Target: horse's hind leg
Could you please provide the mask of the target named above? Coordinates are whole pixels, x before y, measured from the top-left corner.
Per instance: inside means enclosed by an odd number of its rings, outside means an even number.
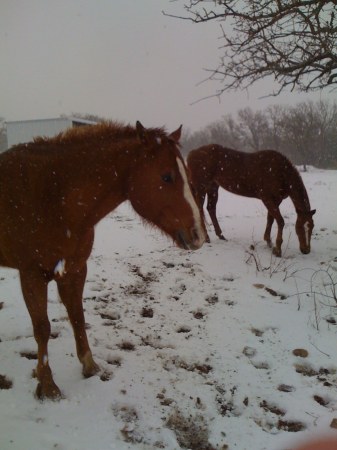
[[[38,347],[38,359],[36,371],[36,375],[39,382],[36,391],[36,396],[41,399],[47,398],[52,399],[57,399],[61,398],[61,391],[54,382],[48,359],[48,342],[50,334],[50,323],[47,314],[47,287],[48,283],[39,271],[22,272],[21,270],[20,274],[22,293],[30,315],[33,324],[34,334]]]
[[[219,225],[216,214],[216,207],[218,199],[218,194],[219,186],[215,183],[213,183],[211,187],[207,190],[207,209],[211,218],[214,228],[216,234],[220,239],[225,240],[226,240],[222,233],[222,231]]]
[[[265,231],[264,235],[264,239],[267,243],[269,247],[272,247],[271,235],[271,231],[274,220],[274,218],[268,211],[267,218],[267,222]]]
[[[99,367],[93,359],[89,345],[85,328],[85,321],[82,300],[83,289],[86,277],[87,270],[85,265],[81,270],[75,273],[66,273],[56,281],[57,283],[59,294],[67,310],[70,321],[72,325],[76,344],[78,358],[82,364],[83,368],[82,372],[85,377],[89,377],[95,374],[99,371]]]

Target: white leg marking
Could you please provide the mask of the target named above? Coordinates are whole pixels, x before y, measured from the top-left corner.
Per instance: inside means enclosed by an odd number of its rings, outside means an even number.
[[[59,275],[61,278],[66,272],[65,266],[66,262],[65,259],[61,259],[63,260],[59,260],[54,269],[54,273],[55,275]]]
[[[181,160],[177,156],[177,163],[181,176],[182,176],[184,188],[183,189],[184,197],[190,206],[192,210],[193,215],[195,224],[195,228],[200,239],[202,245],[205,241],[206,237],[202,225],[202,221],[199,209],[191,191],[186,172],[185,168]]]

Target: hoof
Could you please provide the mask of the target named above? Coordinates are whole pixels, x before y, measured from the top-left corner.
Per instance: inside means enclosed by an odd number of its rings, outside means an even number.
[[[223,235],[224,234],[221,234],[218,236],[220,240],[228,241],[227,240]]]
[[[279,257],[283,256],[282,255],[281,249],[277,248],[278,247],[274,247],[272,252],[274,256]]]
[[[206,242],[209,243],[210,243],[210,239],[208,235],[206,237]]]
[[[100,368],[95,362],[94,365],[85,368],[83,367],[82,373],[85,378],[89,378],[95,375],[99,372],[100,372]]]
[[[44,386],[40,383],[38,383],[35,394],[35,396],[37,399],[42,401],[46,399],[56,401],[58,401],[64,398],[60,390],[55,383]]]
[[[96,364],[92,357],[92,356],[91,352],[88,352],[82,360],[83,368],[82,372],[84,377],[88,378],[95,375],[100,371],[100,367]]]

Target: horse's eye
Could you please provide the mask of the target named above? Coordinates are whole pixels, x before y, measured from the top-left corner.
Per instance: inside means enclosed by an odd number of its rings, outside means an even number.
[[[173,178],[171,174],[169,173],[162,175],[162,180],[166,183],[171,183],[173,182]]]

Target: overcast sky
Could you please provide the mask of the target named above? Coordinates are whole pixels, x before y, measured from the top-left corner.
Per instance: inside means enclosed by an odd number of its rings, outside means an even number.
[[[319,100],[319,94],[311,95],[288,93],[275,98],[259,99],[270,92],[271,84],[265,81],[247,92],[235,92],[223,95],[220,102],[215,98],[196,102],[215,93],[218,84],[208,81],[200,84],[209,74],[203,69],[216,67],[220,53],[218,49],[221,45],[219,24],[215,22],[197,25],[163,16],[162,10],[172,13],[182,13],[182,3],[164,0],[0,0],[0,116],[8,120],[19,120],[56,117],[75,112],[96,114],[107,118],[133,123],[138,119],[146,126],[165,126],[170,131],[181,124],[192,131],[219,119],[224,115],[248,106],[254,109],[262,109],[271,104],[292,104],[310,99]]]

